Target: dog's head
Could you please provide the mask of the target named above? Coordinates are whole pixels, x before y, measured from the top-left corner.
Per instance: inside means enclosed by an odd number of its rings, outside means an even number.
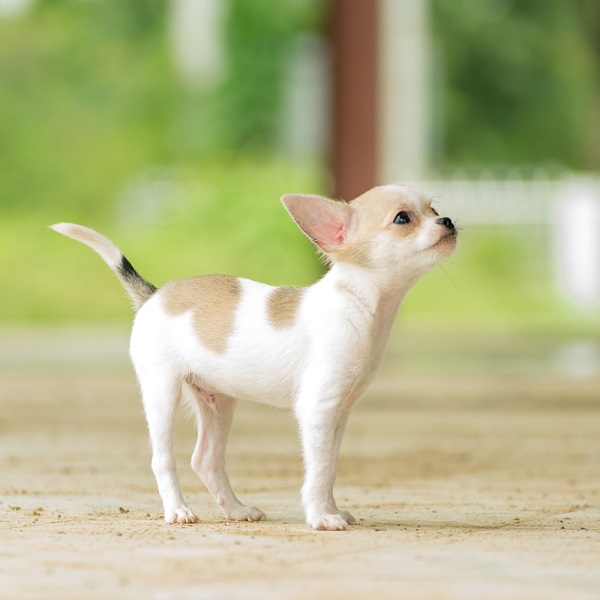
[[[314,242],[330,261],[349,263],[383,275],[388,280],[401,282],[421,275],[449,257],[456,245],[457,230],[450,218],[440,216],[431,206],[430,199],[415,189],[405,185],[394,185],[373,188],[350,202],[334,201],[318,196],[285,194],[282,198],[283,204],[303,232]]]

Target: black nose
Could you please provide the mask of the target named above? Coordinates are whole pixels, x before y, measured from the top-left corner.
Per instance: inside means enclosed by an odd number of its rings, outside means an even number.
[[[442,225],[451,230],[455,229],[454,228],[454,225],[451,219],[447,217],[441,217],[436,220],[436,223]]]

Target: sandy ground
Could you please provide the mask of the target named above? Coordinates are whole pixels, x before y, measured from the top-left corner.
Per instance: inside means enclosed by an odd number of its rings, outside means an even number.
[[[194,442],[193,425],[182,415],[177,425],[176,453],[185,496],[202,521],[196,525],[165,525],[149,462],[149,448],[136,384],[127,367],[92,369],[80,366],[76,369],[5,369],[0,375],[0,598],[155,598],[159,599],[234,598],[403,598],[570,599],[600,598],[600,380],[572,381],[559,376],[416,376],[387,369],[353,412],[344,442],[337,484],[338,503],[358,517],[359,524],[344,532],[313,532],[304,523],[300,505],[301,463],[293,419],[288,413],[253,404],[239,406],[228,452],[229,474],[238,497],[263,509],[270,520],[257,523],[226,523],[188,465]]]

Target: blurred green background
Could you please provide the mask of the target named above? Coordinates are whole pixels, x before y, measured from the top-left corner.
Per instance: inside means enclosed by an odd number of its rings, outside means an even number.
[[[91,226],[114,240],[143,275],[157,285],[171,278],[223,271],[276,284],[309,284],[324,272],[316,254],[280,206],[278,199],[285,192],[330,193],[327,153],[295,155],[284,147],[287,57],[290,45],[301,36],[325,36],[329,3],[315,0],[229,0],[223,23],[223,44],[226,67],[214,85],[188,86],[175,67],[169,33],[172,3],[162,0],[44,0],[21,2],[4,0],[0,15],[0,278],[3,282],[0,319],[2,326],[122,323],[132,318],[128,303],[114,278],[94,253],[51,232],[46,226],[62,220]],[[452,178],[457,171],[476,178],[485,172],[501,178],[516,170],[525,180],[543,170],[545,179],[558,180],[572,172],[596,173],[600,168],[600,5],[594,0],[519,0],[431,0],[428,13],[435,63],[432,151],[428,176],[432,179]],[[576,308],[557,288],[551,261],[552,231],[546,227],[515,228],[487,223],[464,227],[460,248],[448,264],[425,277],[408,296],[402,316],[404,322],[447,331],[531,331],[590,337],[600,334],[598,307]],[[443,213],[444,193],[435,199]]]

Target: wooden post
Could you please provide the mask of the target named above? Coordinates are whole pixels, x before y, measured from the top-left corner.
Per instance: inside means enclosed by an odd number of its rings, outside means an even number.
[[[332,137],[331,160],[333,178],[332,195],[337,199],[350,200],[375,185],[377,169],[377,30],[378,0],[332,0],[330,31],[332,62]]]

